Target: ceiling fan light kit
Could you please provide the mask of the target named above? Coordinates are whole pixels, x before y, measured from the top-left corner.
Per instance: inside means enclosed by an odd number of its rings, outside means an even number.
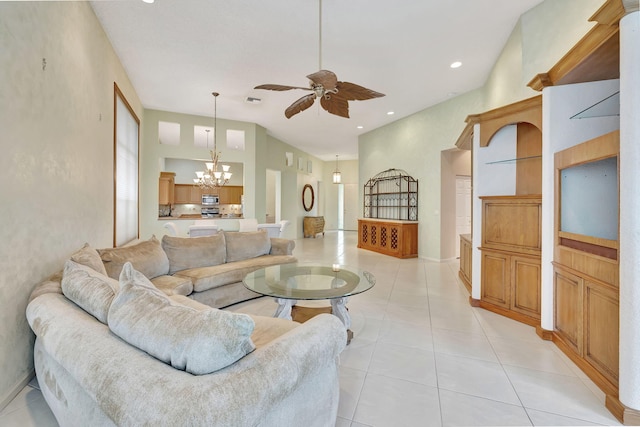
[[[338,81],[336,74],[331,71],[322,69],[322,0],[319,0],[319,71],[307,76],[309,80],[309,87],[305,87],[271,84],[265,84],[257,86],[253,89],[260,89],[278,91],[286,91],[294,89],[300,89],[313,92],[298,99],[285,110],[285,117],[290,118],[294,115],[307,109],[312,106],[316,98],[320,98],[320,103],[323,109],[332,114],[349,119],[349,106],[348,101],[371,99],[386,96],[383,94],[349,82],[344,82]]]

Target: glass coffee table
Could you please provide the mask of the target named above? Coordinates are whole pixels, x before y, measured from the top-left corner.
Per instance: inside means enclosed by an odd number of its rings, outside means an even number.
[[[246,288],[263,295],[274,297],[279,305],[273,317],[304,321],[316,314],[323,312],[330,312],[341,320],[348,332],[348,342],[354,336],[350,330],[351,320],[346,304],[349,297],[369,290],[376,284],[374,275],[366,271],[348,269],[341,265],[322,266],[293,263],[262,268],[246,275],[243,281]],[[324,300],[329,299],[332,307],[295,307],[298,300]]]

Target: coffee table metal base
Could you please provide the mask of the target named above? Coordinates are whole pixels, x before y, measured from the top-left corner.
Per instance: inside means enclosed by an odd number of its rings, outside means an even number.
[[[348,335],[347,344],[349,344],[353,335],[352,331],[349,329],[351,325],[351,318],[348,310],[346,306],[348,299],[346,296],[341,298],[335,298],[330,300],[331,306],[331,313],[337,317],[344,325]],[[274,317],[287,319],[290,320],[295,320],[292,315],[292,309],[298,301],[294,299],[276,298],[275,299],[278,304]],[[300,321],[304,321],[315,315],[328,312],[328,308],[300,307],[296,307],[296,309],[304,309],[305,312],[313,314],[308,314]]]

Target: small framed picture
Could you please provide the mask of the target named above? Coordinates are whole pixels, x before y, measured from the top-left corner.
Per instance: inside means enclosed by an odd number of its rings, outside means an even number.
[[[307,171],[308,173],[312,173],[312,169],[313,165],[312,161],[308,160],[310,161],[307,161]]]
[[[291,152],[285,152],[285,154],[286,166],[291,167],[289,166],[293,166],[293,153]]]
[[[298,158],[298,170],[303,171],[305,170],[305,160],[302,158]]]

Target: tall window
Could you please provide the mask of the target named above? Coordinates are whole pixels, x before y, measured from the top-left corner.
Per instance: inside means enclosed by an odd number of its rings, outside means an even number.
[[[138,173],[139,167],[139,120],[115,82],[114,85],[114,213],[114,247],[120,246],[139,237],[138,197],[139,181]]]

